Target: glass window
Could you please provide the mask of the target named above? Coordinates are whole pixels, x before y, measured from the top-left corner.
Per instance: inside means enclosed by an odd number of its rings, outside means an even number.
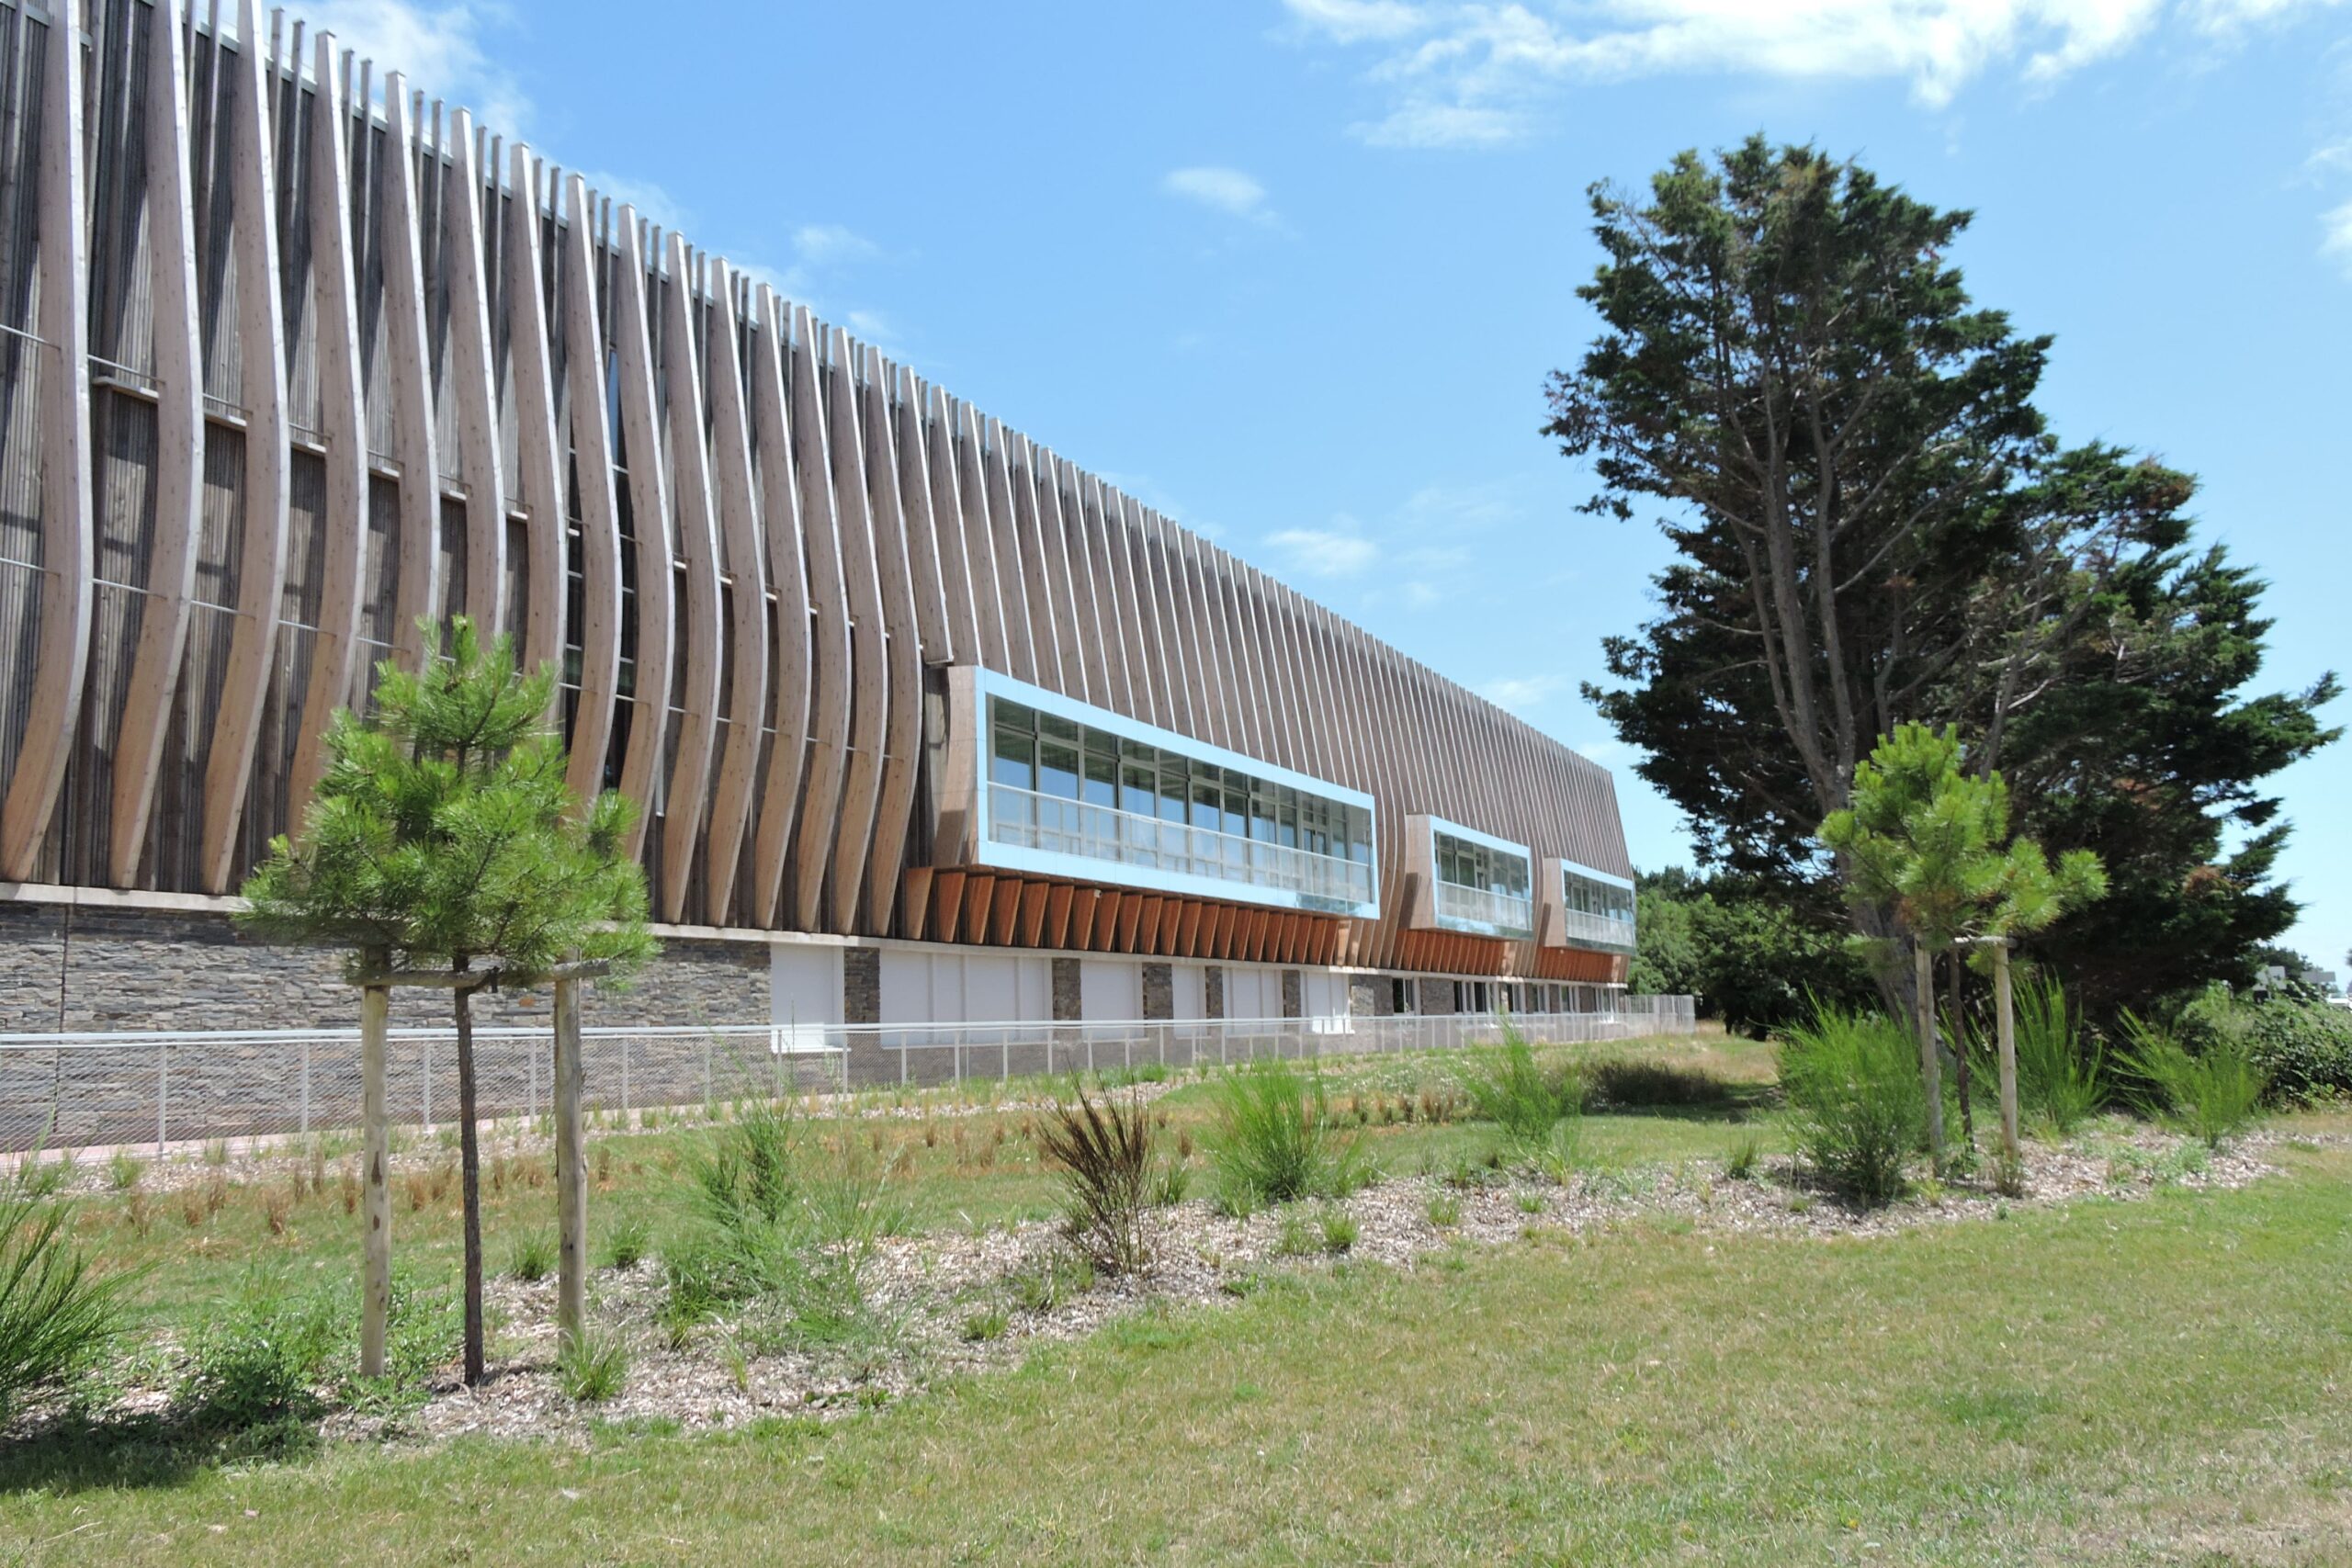
[[[1246,774],[1227,768],[1222,773],[1224,819],[1221,830],[1235,837],[1247,838],[1249,831],[1249,813],[1250,782]]]
[[[999,700],[993,704],[994,716],[991,776],[992,782],[1024,789],[1035,788],[1035,712],[1024,706]]]
[[[1090,731],[1086,736],[1084,747],[1084,799],[1091,805],[1115,808],[1117,802],[1118,766],[1116,742],[1114,737]]]
[[[1127,812],[1147,816],[1156,815],[1158,760],[1156,751],[1151,748],[1121,741],[1122,792],[1121,807]]]
[[[1181,823],[1186,820],[1189,783],[1187,760],[1171,752],[1162,752],[1159,773],[1159,815],[1165,820]]]
[[[1220,828],[1222,818],[1221,807],[1222,790],[1217,770],[1203,769],[1195,773],[1191,784],[1192,813],[1191,820],[1194,827],[1215,830]]]
[[[1074,800],[1079,795],[1080,751],[1075,742],[1041,737],[1038,754],[1039,782],[1037,787],[1041,794]]]

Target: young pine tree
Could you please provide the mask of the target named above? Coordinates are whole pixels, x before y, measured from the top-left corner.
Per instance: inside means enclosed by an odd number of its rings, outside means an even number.
[[[470,1001],[480,983],[528,984],[565,961],[606,960],[624,969],[651,955],[643,872],[622,847],[636,807],[609,790],[580,810],[566,785],[566,754],[548,721],[556,680],[551,670],[520,675],[504,637],[484,649],[471,623],[454,618],[446,656],[431,626],[420,671],[380,663],[371,716],[338,713],[328,739],[330,761],[298,840],[280,836],[244,887],[248,924],[272,939],[345,947],[351,976],[441,970],[461,979],[452,991],[458,1058],[464,1247],[464,1362],[466,1382],[478,1383],[484,1371],[477,1096]]]

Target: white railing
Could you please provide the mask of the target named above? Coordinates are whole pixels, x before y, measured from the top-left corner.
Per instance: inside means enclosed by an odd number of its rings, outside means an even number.
[[[1440,881],[1437,885],[1437,910],[1441,919],[1468,921],[1500,930],[1532,934],[1531,899]]]
[[[1585,945],[1607,947],[1630,951],[1634,946],[1634,924],[1631,918],[1622,919],[1564,908],[1564,935],[1568,942]]]
[[[1373,901],[1373,868],[1367,863],[1001,784],[990,784],[989,831],[992,840],[1086,858],[1294,893],[1339,903],[1367,904]]]
[[[1267,1020],[602,1028],[582,1030],[587,1109],[640,1122],[649,1111],[812,1090],[862,1089],[1142,1067],[1152,1063],[1182,1069],[1272,1056],[1302,1058],[1453,1048],[1498,1041],[1505,1021],[1494,1015],[1355,1017],[1341,1015]],[[170,1147],[344,1132],[359,1124],[360,1084],[356,1030],[0,1034],[0,1153],[117,1146]],[[535,1118],[550,1111],[552,1038],[545,1028],[476,1029],[477,1109],[482,1118]],[[389,1042],[388,1085],[394,1122],[431,1132],[454,1119],[458,1105],[454,1034],[447,1029],[393,1029]],[[1690,997],[1615,997],[1607,1011],[1517,1014],[1508,1023],[1535,1043],[1578,1043],[1691,1032],[1695,1026]]]

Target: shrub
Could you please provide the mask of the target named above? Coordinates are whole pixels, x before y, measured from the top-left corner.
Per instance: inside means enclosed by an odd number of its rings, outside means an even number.
[[[618,1333],[605,1333],[584,1325],[580,1333],[568,1339],[560,1350],[555,1366],[559,1383],[567,1396],[579,1403],[602,1403],[620,1393],[626,1382],[629,1362],[627,1342]]]
[[[1536,1061],[1531,1045],[1506,1022],[1503,1044],[1474,1054],[1464,1061],[1462,1070],[1463,1084],[1477,1118],[1497,1122],[1510,1144],[1526,1148],[1540,1145],[1556,1122],[1582,1110],[1585,1086],[1581,1076],[1566,1066],[1547,1069]]]
[[[1728,1179],[1746,1181],[1753,1179],[1760,1163],[1762,1149],[1760,1137],[1753,1132],[1744,1134],[1736,1141],[1727,1154],[1725,1161],[1725,1172]]]
[[[618,1269],[630,1269],[650,1253],[651,1247],[650,1227],[640,1216],[626,1215],[614,1224],[606,1237],[605,1255],[606,1266]]]
[[[1791,1028],[1781,1054],[1781,1076],[1793,1115],[1798,1148],[1822,1181],[1856,1203],[1876,1207],[1891,1201],[1903,1191],[1905,1166],[1924,1140],[1925,1100],[1913,1036],[1884,1014],[1821,1007],[1808,1020]]]
[[[1108,1274],[1130,1273],[1146,1263],[1148,1253],[1143,1220],[1154,1176],[1153,1132],[1148,1111],[1139,1102],[1093,1099],[1080,1089],[1074,1103],[1058,1103],[1037,1122],[1037,1144],[1042,1156],[1059,1165],[1069,1205],[1068,1219],[1071,1238]]]
[[[343,1304],[325,1292],[297,1295],[275,1281],[255,1280],[211,1318],[193,1342],[189,1365],[178,1390],[178,1403],[195,1425],[241,1428],[282,1416],[308,1419],[324,1407],[320,1390],[343,1343]]]
[[[1330,1126],[1321,1077],[1303,1078],[1287,1062],[1270,1058],[1225,1074],[1216,1086],[1217,1125],[1210,1148],[1216,1168],[1220,1201],[1230,1213],[1315,1196],[1340,1196],[1358,1186],[1362,1168],[1356,1143]]]
[[[2273,1000],[2246,1008],[2243,1038],[2248,1057],[2266,1076],[2270,1098],[2281,1103],[2303,1103],[2352,1093],[2352,1011],[2304,1001]]]
[[[2127,1010],[2121,1020],[2132,1047],[2127,1068],[2139,1084],[2142,1101],[2150,1112],[2170,1121],[2212,1147],[2257,1119],[2267,1087],[2265,1074],[2252,1058],[2245,1040],[2225,1034],[2211,1038],[2201,1052],[2191,1053],[2174,1034],[2148,1023]]]
[[[555,1268],[555,1243],[543,1234],[532,1234],[516,1238],[510,1251],[508,1272],[514,1278],[527,1284],[543,1280]]]
[[[2105,1098],[2102,1047],[2087,1038],[2062,985],[2053,978],[2026,980],[2015,992],[2016,1066],[2020,1111],[2063,1136],[2096,1111]]]
[[[89,1364],[119,1332],[124,1320],[126,1275],[97,1276],[66,1231],[69,1209],[22,1191],[0,1191],[0,1421],[24,1394],[61,1383]]]

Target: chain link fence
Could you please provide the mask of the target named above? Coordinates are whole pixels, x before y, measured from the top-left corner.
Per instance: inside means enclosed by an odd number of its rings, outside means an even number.
[[[1466,1047],[1498,1041],[1507,1026],[1535,1043],[1581,1043],[1694,1032],[1690,997],[1623,997],[1610,1012],[1295,1019],[916,1025],[762,1025],[583,1029],[584,1109],[627,1118],[650,1109],[838,1091],[1161,1066],[1182,1069],[1268,1057],[1304,1058]],[[358,1031],[0,1034],[0,1154],[147,1145],[161,1154],[178,1145],[294,1137],[358,1127],[362,1102]],[[547,1028],[476,1028],[477,1112],[485,1119],[536,1118],[551,1110],[552,1034]],[[392,1121],[429,1132],[456,1117],[459,1101],[454,1031],[394,1028],[388,1041],[387,1085]]]

